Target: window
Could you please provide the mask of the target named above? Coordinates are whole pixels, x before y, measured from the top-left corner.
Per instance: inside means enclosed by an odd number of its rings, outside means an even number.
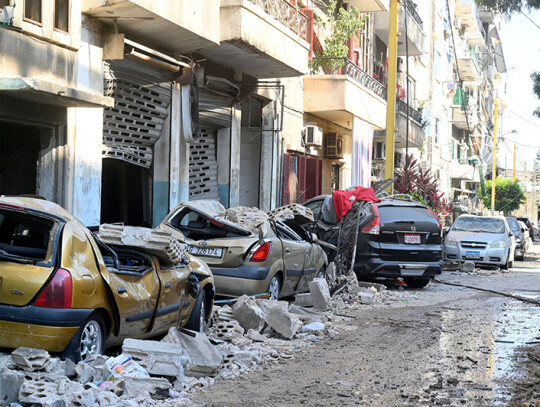
[[[385,159],[385,143],[383,142],[376,142],[374,146],[373,153],[373,159]]]
[[[24,5],[24,18],[40,24],[42,23],[42,0],[25,0]]]
[[[54,28],[65,32],[69,32],[69,0],[55,0],[54,21]]]
[[[439,144],[439,137],[440,125],[440,121],[437,117],[435,120],[435,129],[434,140],[435,144]]]

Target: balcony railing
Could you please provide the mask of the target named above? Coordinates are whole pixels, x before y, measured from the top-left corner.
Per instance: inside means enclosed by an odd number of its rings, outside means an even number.
[[[422,113],[410,106],[404,101],[402,100],[398,97],[396,100],[396,107],[397,111],[409,116],[409,118],[415,121],[419,124],[422,125]]]
[[[417,23],[421,29],[422,27],[423,29],[423,22],[418,13],[416,3],[410,0],[406,0],[406,7],[409,12],[409,13]]]
[[[250,2],[255,4],[265,10],[265,12],[300,36],[304,40],[308,41],[308,24],[309,20],[307,16],[301,12],[299,8],[293,5],[286,0],[249,0]]]
[[[316,57],[311,60],[312,67],[316,67],[322,69],[326,74],[343,75],[347,75],[355,81],[370,90],[383,99],[386,99],[386,86],[385,86],[347,58],[331,57]],[[316,72],[319,69],[315,69]]]

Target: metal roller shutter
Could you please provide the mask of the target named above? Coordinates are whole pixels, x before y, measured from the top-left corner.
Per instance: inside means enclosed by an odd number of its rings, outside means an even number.
[[[199,138],[196,143],[190,145],[189,182],[190,199],[219,199],[217,176],[217,161],[216,138],[216,132],[202,130]]]

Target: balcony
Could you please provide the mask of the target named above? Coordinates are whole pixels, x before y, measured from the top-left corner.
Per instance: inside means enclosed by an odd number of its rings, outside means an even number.
[[[353,117],[355,116],[371,124],[377,129],[383,129],[386,125],[386,87],[360,68],[347,58],[314,58],[315,63],[334,66],[327,68],[319,68],[318,74],[304,76],[304,111],[315,115],[350,129],[352,128]]]
[[[450,169],[450,177],[454,179],[473,181],[475,180],[478,181],[479,177],[478,172],[472,164],[470,164],[468,159],[458,159],[460,160],[455,160],[451,162]]]
[[[407,135],[408,133],[408,144],[409,148],[418,148],[422,146],[425,135],[423,125],[422,113],[410,106],[403,100],[398,97],[396,98],[395,143],[396,148],[405,148],[407,145]],[[386,133],[385,129],[380,131],[375,131],[374,136],[376,142],[382,142],[386,141]],[[408,132],[407,131],[407,115],[409,119]]]
[[[151,0],[111,0],[107,1],[99,0],[83,0],[83,13],[104,23],[112,28],[116,23],[119,32],[125,34],[129,38],[141,44],[167,52],[180,53],[187,53],[218,45],[220,37],[219,13],[220,9],[219,0],[208,0],[188,1],[166,0],[159,1]]]
[[[462,26],[465,27],[466,33],[482,33],[484,32],[482,24],[479,18],[479,14],[476,5],[475,0],[455,0],[455,18],[459,18]]]
[[[480,74],[480,63],[477,54],[472,46],[469,50],[458,52],[456,65],[456,70],[460,69],[459,70],[459,75],[461,80],[466,81],[475,81],[479,78]]]
[[[423,22],[418,13],[416,4],[409,0],[407,3],[407,10],[400,6],[398,20],[398,32],[402,33],[398,40],[398,56],[406,56],[405,32],[407,32],[408,42],[408,52],[410,56],[419,56],[425,54],[425,47],[424,45],[425,35],[423,31]],[[375,14],[375,31],[377,36],[382,39],[384,43],[388,43],[389,33],[390,12],[381,12]],[[405,30],[405,16],[407,19],[407,30]]]
[[[349,0],[346,2],[357,8],[361,12],[374,12],[389,11],[389,0]]]
[[[307,41],[308,29],[308,17],[302,13],[299,8],[293,5],[286,0],[221,0],[220,17],[220,46],[204,50],[201,53],[210,59],[227,67],[240,71],[258,79],[267,78],[300,76],[306,73],[308,69],[307,65],[309,50],[309,45]]]

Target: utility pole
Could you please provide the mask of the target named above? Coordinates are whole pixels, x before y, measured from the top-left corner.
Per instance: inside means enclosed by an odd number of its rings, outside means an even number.
[[[525,188],[526,193],[528,188],[527,185],[528,179],[527,168],[527,164],[525,161],[524,166],[524,170]],[[526,198],[526,213],[528,216],[528,195]]]
[[[496,164],[497,142],[497,134],[498,112],[498,99],[495,99],[494,112],[494,118],[493,141],[493,156],[492,179],[492,194],[491,201],[492,215],[496,214],[495,213],[495,194],[496,172]]]
[[[516,148],[516,144],[514,144],[514,153],[513,170],[513,182],[515,182],[516,178],[516,153],[517,149]]]
[[[394,179],[395,124],[396,98],[397,60],[397,48],[398,46],[397,35],[398,0],[390,0],[390,22],[389,27],[388,70],[387,97],[386,135],[386,154],[385,179]],[[386,189],[390,194],[393,188],[393,183]]]

